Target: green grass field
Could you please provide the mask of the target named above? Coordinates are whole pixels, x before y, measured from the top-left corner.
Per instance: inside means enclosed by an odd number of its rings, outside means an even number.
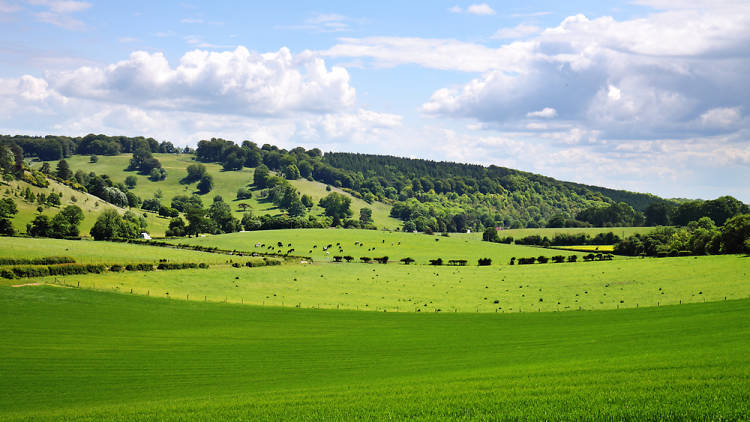
[[[747,420],[750,416],[750,301],[746,300],[631,310],[557,313],[487,314],[415,314],[286,309],[177,301],[44,286],[16,288],[0,287],[0,420],[124,421],[129,420],[499,420]]]
[[[160,259],[166,259],[172,262],[187,262],[215,264],[225,263],[232,257],[225,255],[186,250],[123,243],[85,240],[70,240],[43,238],[30,238],[0,237],[0,257],[7,258],[34,258],[50,256],[69,256],[75,258],[77,263],[90,264],[158,263]],[[242,260],[236,256],[234,260]]]
[[[75,155],[66,159],[74,172],[80,169],[87,172],[92,171],[98,174],[108,174],[114,182],[123,182],[127,176],[134,175],[138,180],[133,192],[144,199],[151,199],[160,190],[162,203],[168,206],[174,196],[195,194],[197,182],[189,185],[180,184],[180,180],[187,174],[186,167],[195,163],[193,155],[181,154],[154,154],[160,161],[169,174],[164,181],[152,182],[146,176],[130,171],[126,171],[132,154],[122,154],[115,156],[99,156],[98,163],[89,163],[89,156]],[[239,207],[240,202],[249,204],[256,215],[267,214],[275,215],[280,213],[274,204],[257,198],[257,190],[251,200],[235,201],[237,189],[252,184],[254,169],[246,168],[240,171],[222,171],[221,166],[215,163],[202,163],[214,180],[214,189],[209,193],[202,196],[204,206],[209,207],[214,196],[219,195],[231,205],[235,216],[241,217],[243,212]],[[369,206],[373,211],[373,218],[377,227],[394,229],[401,226],[400,221],[389,216],[391,206],[377,202],[369,204],[338,189],[331,189],[344,194],[352,199],[352,209],[354,218],[358,217],[360,208]],[[298,189],[301,194],[308,194],[316,201],[328,194],[324,184],[303,179],[289,182]],[[313,215],[320,215],[323,210],[316,205],[312,210]],[[57,162],[50,162],[51,168],[55,168]],[[40,167],[42,162],[35,162],[34,167]],[[166,225],[163,230],[157,233],[163,235]]]
[[[294,230],[272,230],[234,233],[187,239],[183,238],[169,240],[169,242],[216,247],[229,250],[250,251],[277,251],[285,252],[293,248],[295,255],[310,256],[317,262],[333,260],[333,256],[342,255],[351,255],[357,260],[363,256],[372,257],[388,256],[390,260],[395,261],[408,257],[415,259],[417,264],[428,264],[430,259],[442,258],[446,262],[451,259],[465,259],[474,266],[479,258],[490,257],[495,264],[508,263],[511,257],[530,257],[574,254],[574,252],[559,251],[527,246],[498,244],[460,236],[444,236],[376,230],[334,229],[296,229]],[[322,251],[329,243],[332,247],[327,251]],[[282,242],[283,247],[277,247],[278,242]]]
[[[720,256],[640,259],[579,263],[458,267],[391,264],[328,263],[309,265],[287,265],[257,268],[234,268],[226,265],[209,270],[193,270],[91,274],[5,281],[5,284],[34,282],[51,283],[127,293],[195,300],[222,301],[269,306],[340,309],[398,312],[481,312],[485,313],[534,312],[638,308],[750,297],[750,258],[733,255]]]

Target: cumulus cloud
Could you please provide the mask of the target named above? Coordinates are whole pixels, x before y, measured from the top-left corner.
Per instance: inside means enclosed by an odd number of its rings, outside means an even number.
[[[539,117],[528,110],[555,109],[556,118],[602,132],[609,139],[654,138],[706,135],[747,126],[747,120],[742,118],[741,109],[750,106],[750,99],[744,94],[747,74],[750,69],[750,20],[750,5],[735,9],[716,9],[700,11],[692,9],[671,10],[628,21],[617,21],[608,16],[591,20],[581,15],[566,18],[556,27],[547,29],[528,41],[511,43],[496,49],[488,49],[482,62],[473,61],[475,69],[486,65],[481,74],[462,86],[437,89],[421,109],[425,114],[436,116],[469,118],[506,128],[519,127],[544,129],[538,125],[529,126],[523,119]],[[440,68],[449,64],[430,59],[428,48],[421,58],[412,58],[412,62],[428,62],[431,67]],[[454,63],[461,63],[464,56],[470,61],[474,60],[468,48],[452,56]],[[381,49],[371,55],[380,58],[389,56]],[[463,65],[454,65],[454,70],[469,70]],[[350,40],[342,45],[354,45]]]
[[[185,53],[177,66],[172,68],[162,53],[134,52],[129,59],[104,67],[82,67],[73,71],[49,73],[46,80],[64,96],[138,105],[150,108],[250,115],[275,116],[295,112],[326,113],[352,106],[355,100],[355,91],[349,82],[349,74],[344,68],[335,66],[328,68],[323,59],[305,53],[295,56],[286,48],[263,54],[252,52],[243,47],[237,47],[234,51],[214,52],[195,50]]]

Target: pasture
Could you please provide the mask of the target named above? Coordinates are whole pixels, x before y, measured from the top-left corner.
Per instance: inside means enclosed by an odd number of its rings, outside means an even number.
[[[165,259],[171,262],[187,262],[215,264],[224,264],[232,257],[225,255],[144,245],[86,240],[71,240],[44,238],[32,238],[0,237],[0,258],[39,258],[49,256],[69,256],[75,258],[77,263],[88,264],[105,264],[158,263],[160,259]]]
[[[497,313],[546,312],[653,307],[750,297],[750,258],[733,255],[716,256],[638,259],[553,264],[475,266],[462,267],[421,265],[344,263],[294,264],[256,268],[224,266],[192,270],[90,274],[27,279],[22,282],[37,282],[154,296],[183,300],[225,302],[281,307],[319,308],[398,312],[436,312]],[[216,255],[220,259],[234,259],[241,262],[248,259]],[[17,279],[5,284],[20,283]]]
[[[747,322],[749,300],[613,311],[505,314],[416,314],[284,309],[178,301],[45,286],[14,288],[0,286],[0,420],[64,419],[74,421],[155,419],[160,420],[326,420],[387,419],[400,420],[471,419],[744,420],[750,418],[750,326]]]
[[[554,251],[535,247],[492,243],[451,235],[447,237],[417,233],[408,233],[377,230],[333,229],[292,229],[243,232],[184,239],[172,239],[167,241],[174,243],[216,247],[229,250],[267,252],[274,251],[284,253],[294,248],[293,255],[310,256],[316,261],[332,261],[334,256],[351,255],[357,260],[363,256],[372,258],[386,256],[393,262],[410,256],[418,264],[428,264],[430,259],[442,258],[446,262],[451,259],[466,259],[470,265],[475,265],[478,259],[487,257],[492,259],[494,264],[507,264],[511,257],[527,257],[545,255],[570,255],[574,252]]]

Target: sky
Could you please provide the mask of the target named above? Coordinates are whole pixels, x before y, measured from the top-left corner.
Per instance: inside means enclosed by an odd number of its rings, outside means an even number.
[[[214,137],[328,151],[372,153],[510,167],[559,179],[671,197],[711,199],[728,194],[750,204],[750,0],[514,1],[394,1],[360,2],[345,1],[293,2],[154,1],[0,0],[0,134],[81,136],[90,133],[152,137],[183,146]]]

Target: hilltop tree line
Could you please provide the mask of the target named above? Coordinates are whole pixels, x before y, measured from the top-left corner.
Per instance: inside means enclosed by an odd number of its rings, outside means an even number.
[[[169,153],[190,152],[189,148],[183,149],[175,147],[171,142],[165,141],[160,142],[152,138],[140,137],[112,136],[90,134],[82,137],[50,136],[0,135],[0,145],[15,145],[21,148],[25,157],[34,157],[44,161],[55,161],[69,157],[74,154],[85,155],[116,155],[122,153],[134,153],[138,150],[144,148],[151,153]]]

